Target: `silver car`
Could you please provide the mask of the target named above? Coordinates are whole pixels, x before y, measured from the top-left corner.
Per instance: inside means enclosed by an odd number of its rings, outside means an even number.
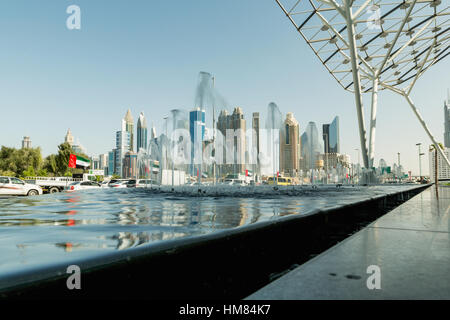
[[[93,181],[83,181],[81,182],[75,182],[69,185],[66,189],[67,192],[71,192],[80,190],[93,189],[99,189],[101,188],[101,184],[98,183]]]

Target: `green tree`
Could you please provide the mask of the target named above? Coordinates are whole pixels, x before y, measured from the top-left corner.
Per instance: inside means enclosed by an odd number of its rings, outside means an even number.
[[[0,170],[0,176],[7,176],[14,177],[16,176],[15,172],[10,171],[6,170]]]
[[[31,166],[35,172],[41,168],[42,162],[41,149],[39,148],[20,149],[10,148],[2,146],[0,153],[0,170],[5,171],[14,172],[14,176],[23,176],[25,171],[29,172]]]
[[[58,175],[64,175],[67,171],[71,172],[68,167],[70,155],[74,153],[73,149],[72,148],[69,143],[63,143],[58,146],[58,154],[57,154],[55,159],[56,163],[56,170]]]
[[[69,170],[67,171],[62,175],[65,177],[72,177],[72,172]]]
[[[17,167],[15,163],[14,162],[13,157],[16,149],[3,146],[2,147],[0,151],[0,171],[5,172],[11,172],[15,173],[13,174],[15,177]]]
[[[37,176],[42,177],[47,177],[48,175],[47,169],[43,168],[39,170],[37,174]]]
[[[43,169],[47,171],[49,173],[53,175],[55,175],[57,174],[56,155],[54,154],[52,154],[47,157],[46,158],[44,161]]]
[[[24,171],[22,175],[24,177],[35,177],[36,175],[35,171],[33,167],[33,166],[29,165],[31,166],[28,166],[27,170]]]

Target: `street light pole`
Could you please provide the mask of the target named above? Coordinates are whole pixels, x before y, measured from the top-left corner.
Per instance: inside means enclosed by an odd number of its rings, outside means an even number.
[[[416,146],[418,146],[419,156],[419,167],[420,177],[420,181],[422,180],[421,165],[421,155],[424,155],[421,152],[421,143],[417,143]]]
[[[325,133],[324,134],[326,138],[326,148],[325,152],[326,160],[326,184],[328,184],[328,176],[329,172],[328,157],[329,150],[328,141],[328,135],[329,134]]]

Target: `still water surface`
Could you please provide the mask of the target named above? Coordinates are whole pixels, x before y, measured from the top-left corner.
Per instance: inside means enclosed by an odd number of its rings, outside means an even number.
[[[351,187],[336,188],[332,187],[314,190],[309,187],[299,196],[287,196],[272,194],[256,197],[196,197],[157,193],[144,189],[110,189],[94,190],[29,197],[14,197],[0,198],[0,276],[22,269],[36,268],[77,258],[85,258],[108,251],[123,250],[145,244],[151,244],[161,241],[210,233],[221,230],[295,214],[301,215],[318,208],[325,208],[356,201],[386,193],[408,189],[415,186],[397,186]]]

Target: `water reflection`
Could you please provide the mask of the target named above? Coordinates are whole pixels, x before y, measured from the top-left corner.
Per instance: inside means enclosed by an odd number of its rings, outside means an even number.
[[[390,190],[388,187],[333,189],[318,191],[310,190],[299,196],[271,196],[251,198],[239,197],[192,197],[152,192],[148,190],[88,190],[76,193],[61,193],[36,197],[0,198],[0,274],[25,265],[39,266],[75,257],[83,258],[110,250],[121,250],[146,244],[178,238],[205,234],[224,229],[233,228],[261,221],[275,219],[281,216],[306,213],[318,207],[322,208],[353,201],[362,197],[372,197]],[[394,190],[401,187],[389,187]]]

